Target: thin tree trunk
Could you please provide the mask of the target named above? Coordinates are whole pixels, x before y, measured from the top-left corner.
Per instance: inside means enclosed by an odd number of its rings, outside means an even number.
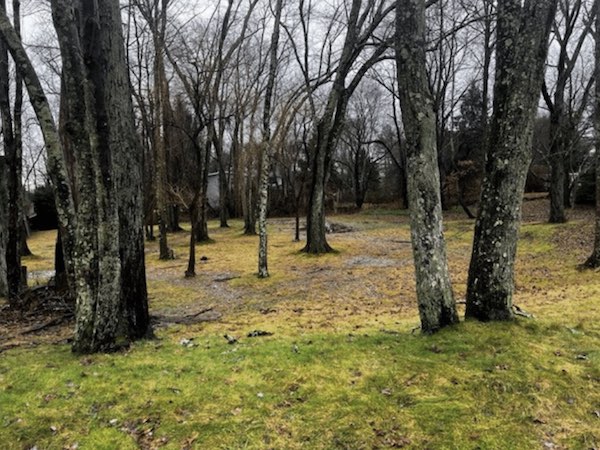
[[[258,222],[259,232],[258,265],[258,278],[265,278],[269,276],[268,270],[267,227],[268,190],[269,184],[270,164],[272,148],[271,135],[271,128],[272,104],[276,79],[277,69],[277,56],[279,41],[281,16],[282,10],[282,0],[277,0],[275,11],[275,20],[269,52],[270,56],[268,78],[265,93],[265,97],[263,113],[263,144],[261,150],[261,161],[260,168]]]
[[[8,297],[8,285],[6,259],[6,248],[8,235],[7,224],[7,219],[8,213],[7,209],[8,199],[6,182],[7,176],[4,156],[0,156],[0,297]]]
[[[210,239],[208,232],[208,209],[209,205],[208,200],[208,182],[209,168],[211,149],[211,143],[208,139],[205,145],[203,154],[201,155],[202,163],[201,174],[200,197],[198,208],[198,219],[196,227],[196,242],[208,242]]]
[[[228,218],[228,202],[229,194],[228,192],[229,186],[227,173],[225,165],[223,147],[223,138],[224,128],[222,124],[222,120],[219,120],[219,129],[218,138],[216,132],[214,142],[215,154],[217,158],[218,169],[219,203],[219,210],[220,228],[228,228],[229,226],[227,222]]]
[[[531,146],[534,119],[542,83],[550,29],[556,9],[556,0],[542,0],[535,2],[526,2],[524,6],[517,0],[500,0],[498,4],[497,51],[496,72],[494,92],[494,106],[485,174],[482,191],[481,203],[475,229],[474,241],[468,279],[466,316],[482,320],[509,320],[513,318],[512,301],[514,286],[514,267],[521,214],[521,208],[526,176],[532,157]]]
[[[55,274],[54,279],[54,283],[57,290],[61,291],[65,291],[69,289],[69,285],[66,265],[64,255],[62,238],[61,237],[64,232],[59,225],[57,232],[57,237],[55,245],[54,264]]]
[[[8,291],[9,302],[13,306],[18,306],[21,290],[21,255],[20,251],[21,237],[21,194],[22,188],[21,184],[22,158],[21,153],[20,130],[16,130],[20,125],[22,95],[20,91],[20,77],[16,81],[17,85],[16,100],[14,115],[11,109],[10,92],[10,82],[8,50],[4,44],[0,42],[0,114],[2,121],[2,131],[7,170],[8,217],[7,230],[8,237],[5,250],[6,256]],[[5,14],[6,10],[5,0],[0,0],[0,8]],[[15,30],[20,39],[19,33],[18,16],[15,22]]]
[[[189,210],[191,226],[189,251],[188,266],[185,273],[185,278],[191,278],[196,276],[195,270],[196,260],[196,255],[195,251],[196,239],[197,214],[198,208],[198,200],[199,196],[197,194],[192,201]]]
[[[65,262],[68,267],[73,267],[73,252],[75,245],[76,223],[75,207],[71,190],[71,185],[57,128],[46,97],[38,77],[26,53],[18,36],[5,13],[0,10],[0,36],[10,52],[17,68],[21,74],[26,85],[31,103],[40,125],[43,135],[47,153],[46,168],[54,189],[57,209],[60,222],[65,231],[64,235]]]
[[[432,95],[429,88],[426,70],[425,43],[425,0],[397,0],[396,17],[397,42],[396,53],[399,95],[407,141],[408,192],[410,209],[412,246],[416,272],[417,296],[421,321],[421,328],[424,333],[432,333],[445,326],[457,323],[458,319],[447,263],[446,248],[443,233],[439,171],[437,166],[436,133],[436,121]]]

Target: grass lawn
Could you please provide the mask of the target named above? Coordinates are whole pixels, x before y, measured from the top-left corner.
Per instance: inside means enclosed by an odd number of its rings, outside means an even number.
[[[177,260],[158,262],[157,243],[147,244],[148,282],[152,315],[164,317],[189,316],[210,307],[215,320],[188,325],[159,326],[154,340],[137,342],[125,353],[77,357],[67,344],[51,343],[71,330],[69,325],[25,337],[7,325],[0,328],[0,342],[17,342],[19,346],[0,353],[0,449],[135,449],[371,449],[375,448],[454,449],[591,449],[600,447],[600,282],[598,272],[576,270],[591,249],[592,225],[589,214],[575,215],[567,225],[547,225],[526,213],[518,255],[515,303],[536,317],[509,323],[484,324],[467,322],[429,337],[412,331],[418,324],[407,214],[376,210],[331,219],[353,227],[353,232],[329,236],[336,253],[316,257],[298,253],[303,243],[293,243],[292,220],[277,219],[270,221],[270,279],[255,278],[257,238],[241,235],[241,223],[233,220],[229,229],[210,228],[213,243],[198,245],[197,255],[209,258],[197,266],[197,278],[185,279],[188,233],[169,235]],[[464,298],[473,223],[451,213],[446,223],[449,260],[458,301]],[[24,262],[32,273],[44,275],[52,266],[54,232],[33,234],[29,244],[35,255]],[[254,330],[269,331],[269,336],[247,337]],[[224,334],[238,338],[237,344],[229,345]]]

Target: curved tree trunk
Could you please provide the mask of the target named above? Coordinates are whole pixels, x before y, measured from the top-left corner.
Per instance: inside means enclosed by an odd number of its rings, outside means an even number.
[[[57,127],[53,117],[46,97],[38,77],[23,47],[19,37],[12,26],[6,14],[0,10],[0,36],[8,48],[17,68],[21,73],[29,94],[30,101],[40,125],[47,151],[47,171],[55,191],[55,200],[60,223],[65,230],[64,237],[65,261],[68,268],[73,268],[73,252],[75,245],[76,223],[75,208],[71,188],[71,184]]]
[[[544,74],[544,64],[548,46],[548,37],[556,8],[556,0],[542,0],[535,2],[526,2],[524,7],[519,0],[500,0],[498,4],[497,51],[496,72],[494,92],[494,107],[480,208],[475,228],[474,241],[468,279],[466,316],[482,320],[509,320],[513,318],[512,301],[514,286],[514,267],[521,214],[521,207],[526,176],[531,160],[531,143],[534,119]]]
[[[447,263],[446,249],[443,233],[439,170],[437,165],[436,134],[436,119],[426,71],[425,44],[425,0],[397,0],[397,44],[396,53],[399,95],[407,141],[408,192],[411,221],[411,236],[415,266],[418,302],[421,321],[421,328],[424,333],[432,333],[445,326],[457,323],[458,319]]]

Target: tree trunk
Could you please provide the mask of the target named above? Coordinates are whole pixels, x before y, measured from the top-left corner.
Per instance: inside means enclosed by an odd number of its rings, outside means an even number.
[[[208,200],[208,182],[209,168],[211,149],[211,142],[207,141],[205,145],[203,154],[201,156],[202,161],[201,176],[200,196],[197,216],[198,218],[196,226],[196,242],[208,242],[210,239],[208,232],[208,209],[209,205]]]
[[[95,44],[100,47],[95,54],[98,71],[105,70],[105,85],[102,89],[102,79],[96,82],[96,95],[104,94],[107,114],[104,116],[108,122],[107,139],[113,157],[118,196],[119,238],[119,249],[121,265],[121,298],[127,337],[137,339],[152,335],[149,317],[145,265],[144,243],[143,172],[143,149],[136,132],[131,92],[123,39],[119,4],[117,0],[105,0],[105,5],[99,8],[100,27],[97,33]]]
[[[600,80],[600,36],[598,36],[600,28],[600,0],[595,0],[594,5],[596,14],[595,19],[596,36],[595,49],[595,55],[594,76],[596,80],[595,87],[595,100],[594,104],[595,108],[594,118],[595,138],[595,192],[596,196],[595,221],[595,236],[593,249],[591,254],[583,265],[592,268],[596,268],[600,267],[600,83],[597,81]]]
[[[46,169],[55,192],[55,200],[60,223],[65,230],[64,237],[65,262],[69,271],[73,271],[73,254],[76,238],[76,222],[75,207],[67,168],[59,134],[46,97],[38,77],[23,47],[19,37],[3,10],[0,10],[0,36],[9,49],[16,66],[26,84],[31,104],[34,110],[42,131],[47,152]],[[73,288],[77,283],[73,282]]]
[[[275,20],[269,52],[269,70],[267,83],[265,91],[265,98],[263,112],[263,144],[261,150],[261,158],[259,182],[259,200],[258,215],[259,237],[258,262],[258,278],[265,278],[269,276],[268,267],[268,252],[267,245],[268,241],[267,230],[267,217],[269,186],[269,179],[272,147],[271,126],[272,107],[277,71],[277,66],[278,62],[277,57],[279,41],[281,16],[282,10],[282,0],[277,0],[275,8]]]
[[[565,171],[564,150],[560,142],[559,130],[556,135],[556,142],[552,143],[549,157],[551,170],[550,193],[550,208],[549,223],[565,223],[567,220],[565,212],[565,185],[566,175]]]
[[[109,118],[110,105],[107,101],[108,90],[105,67],[115,63],[114,59],[104,54],[99,39],[103,31],[98,17],[100,13],[92,0],[85,0],[75,3],[63,0],[53,0],[52,5],[53,17],[61,51],[66,102],[72,124],[69,128],[68,137],[72,142],[76,158],[77,190],[80,194],[80,200],[77,206],[77,231],[74,264],[77,289],[76,327],[73,348],[75,352],[84,353],[111,350],[116,344],[120,325],[121,263],[119,253],[119,224],[117,190]],[[75,21],[76,14],[82,22]]]
[[[514,286],[514,267],[521,214],[521,207],[526,176],[532,157],[531,143],[534,119],[544,74],[544,64],[548,46],[548,37],[556,8],[556,0],[542,0],[535,2],[526,2],[524,7],[519,0],[503,0],[498,3],[497,50],[496,73],[494,91],[494,107],[480,209],[476,223],[473,248],[468,279],[466,316],[482,320],[509,320],[513,318],[512,301]]]
[[[197,210],[198,212],[198,200],[199,196],[197,194],[194,199],[193,199],[189,208],[189,212],[191,225],[190,240],[188,266],[185,273],[185,278],[191,278],[196,276],[195,270],[196,260],[195,248],[196,242]]]
[[[308,206],[307,225],[307,241],[303,251],[309,253],[317,254],[330,252],[334,249],[328,244],[326,237],[325,218],[325,188],[327,181],[329,168],[327,163],[329,159],[328,154],[329,150],[327,144],[322,141],[321,136],[327,135],[320,130],[327,127],[322,121],[317,127],[317,135],[314,139],[311,186]],[[327,132],[331,131],[327,128]]]
[[[6,175],[5,156],[0,156],[0,297],[8,298],[8,282],[7,277],[6,254],[7,237],[8,232],[7,227],[7,219],[8,213],[7,209],[8,199],[6,181],[7,177]]]
[[[256,235],[256,213],[255,206],[257,203],[255,200],[255,187],[254,178],[256,178],[255,171],[255,160],[249,152],[245,152],[242,156],[243,160],[242,166],[247,168],[242,176],[242,181],[241,185],[243,193],[242,198],[242,209],[244,220],[244,235]]]
[[[565,190],[564,190],[566,178],[565,171],[566,135],[564,104],[564,93],[566,81],[559,70],[560,80],[556,87],[556,90],[550,116],[550,133],[551,143],[549,151],[549,159],[551,171],[550,184],[550,204],[549,223],[563,223],[567,221],[565,213]]]
[[[179,206],[175,204],[169,204],[167,210],[168,208],[168,224],[167,231],[173,233],[182,231],[179,221]]]
[[[20,92],[20,79],[16,80],[17,86],[15,115],[11,109],[10,93],[9,91],[10,83],[8,50],[5,44],[0,41],[0,116],[2,120],[2,131],[7,170],[7,212],[8,216],[7,229],[6,257],[8,290],[9,303],[14,306],[18,306],[21,290],[21,255],[20,251],[21,237],[21,196],[22,188],[21,183],[22,161],[20,135],[20,124],[22,96]],[[0,8],[4,13],[6,10],[5,0],[0,0]],[[19,25],[15,21],[15,29],[18,35]]]
[[[458,319],[448,269],[445,242],[443,234],[439,171],[437,166],[436,133],[436,121],[432,95],[429,88],[426,70],[425,43],[425,0],[397,0],[396,17],[397,42],[396,53],[399,95],[407,144],[408,191],[411,222],[411,234],[416,276],[417,296],[421,321],[421,328],[424,333],[432,333],[445,326],[457,323]]]
[[[268,267],[268,252],[267,247],[268,243],[267,226],[268,190],[269,171],[270,159],[270,146],[269,137],[263,139],[263,143],[264,147],[261,153],[261,165],[259,173],[259,194],[258,217],[258,232],[259,236],[258,257],[258,278],[266,278],[269,276]]]
[[[174,256],[168,245],[167,229],[168,221],[167,186],[168,182],[167,171],[167,147],[169,143],[168,136],[168,112],[170,108],[168,86],[164,63],[164,37],[166,22],[166,1],[162,0],[163,7],[162,14],[155,18],[155,22],[152,27],[155,58],[154,67],[154,80],[155,118],[153,142],[154,146],[156,207],[159,233],[159,260],[172,260]]]
[[[228,228],[229,226],[227,222],[228,218],[228,204],[229,192],[228,173],[227,173],[224,159],[223,144],[223,138],[224,128],[222,124],[222,120],[219,120],[219,129],[217,135],[217,130],[214,130],[214,142],[215,154],[217,158],[218,172],[219,202],[219,210],[220,228]]]
[[[67,274],[64,256],[62,239],[61,236],[64,233],[59,226],[57,233],[57,237],[55,245],[54,264],[55,273],[54,280],[55,288],[60,291],[64,291],[69,289],[69,279]]]

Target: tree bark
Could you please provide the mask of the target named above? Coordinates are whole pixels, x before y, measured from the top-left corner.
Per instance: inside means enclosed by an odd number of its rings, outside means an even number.
[[[201,174],[200,195],[198,207],[196,229],[195,228],[196,236],[196,242],[208,242],[210,239],[208,231],[208,209],[209,205],[208,200],[208,183],[209,167],[211,151],[211,143],[209,139],[205,144],[204,149],[201,155]]]
[[[567,219],[565,212],[565,183],[566,177],[564,155],[564,147],[559,143],[562,141],[558,131],[554,138],[558,141],[555,145],[553,141],[550,151],[551,153],[549,157],[551,170],[550,193],[550,208],[549,223],[565,223]]]
[[[397,0],[396,19],[397,40],[396,54],[399,96],[407,142],[408,193],[411,221],[411,234],[417,286],[417,296],[421,321],[421,328],[424,333],[432,333],[445,326],[457,323],[458,319],[447,263],[446,249],[443,233],[439,171],[437,166],[436,121],[433,100],[428,83],[425,52],[425,0]]]
[[[6,254],[7,237],[8,232],[7,227],[7,219],[8,213],[7,209],[8,199],[6,182],[7,176],[4,156],[0,156],[0,297],[8,297],[8,282],[7,277]]]
[[[95,76],[95,95],[104,97],[105,109],[102,116],[97,119],[99,127],[106,132],[106,141],[110,148],[112,155],[118,195],[119,239],[119,252],[121,264],[121,297],[126,335],[131,339],[137,339],[151,335],[145,269],[143,215],[143,149],[136,132],[129,77],[122,33],[120,8],[117,0],[104,0],[99,3],[99,27],[93,35],[95,40],[90,43],[88,57],[92,63],[89,72]]]
[[[106,75],[102,70],[102,63],[114,64],[114,60],[102,61],[105,56],[97,40],[101,32],[98,5],[92,0],[71,1],[53,0],[52,13],[61,51],[66,102],[70,120],[68,138],[72,141],[76,159],[77,189],[80,194],[80,200],[77,206],[77,231],[74,264],[77,287],[76,327],[73,348],[75,352],[85,353],[110,350],[115,347],[120,325],[121,264],[119,253],[119,222],[116,179],[108,114]]]
[[[14,115],[11,109],[10,92],[10,81],[8,51],[4,43],[0,42],[0,116],[2,120],[2,131],[7,170],[7,202],[8,206],[7,239],[5,254],[7,268],[8,296],[10,304],[14,306],[18,305],[22,286],[21,279],[21,255],[20,248],[21,244],[22,190],[21,180],[22,166],[21,121],[22,89],[19,74],[16,80],[15,105]],[[14,28],[19,37],[19,20],[17,9]],[[0,0],[0,9],[6,13],[5,0]]]
[[[199,195],[195,195],[190,205],[189,210],[190,220],[191,224],[190,241],[189,251],[188,266],[185,273],[185,278],[191,278],[196,276],[195,270],[196,260],[195,245],[196,247],[196,233],[197,219],[198,203]]]
[[[59,220],[65,231],[64,241],[65,261],[68,267],[73,267],[73,252],[75,244],[76,226],[76,220],[75,209],[69,177],[57,128],[41,83],[23,47],[18,35],[12,26],[4,11],[0,11],[0,36],[10,52],[17,68],[21,74],[28,91],[29,98],[41,128],[43,135],[47,153],[47,173],[52,182],[55,193],[55,198]]]
[[[260,169],[259,192],[258,222],[259,232],[258,265],[258,278],[265,278],[269,276],[268,268],[267,229],[267,216],[269,185],[269,181],[272,147],[271,127],[272,105],[276,79],[278,59],[278,50],[282,9],[282,0],[277,0],[275,8],[275,21],[270,43],[269,56],[269,69],[267,83],[265,91],[265,96],[263,112],[263,144],[261,150],[261,160]]]
[[[531,143],[534,119],[543,78],[545,57],[547,53],[549,33],[556,9],[556,0],[543,0],[522,4],[517,0],[500,0],[498,5],[497,48],[496,73],[494,91],[494,106],[480,208],[476,223],[474,241],[468,279],[466,316],[484,321],[493,320],[509,320],[513,318],[512,301],[514,286],[514,267],[521,214],[521,207],[526,176],[532,157]]]

